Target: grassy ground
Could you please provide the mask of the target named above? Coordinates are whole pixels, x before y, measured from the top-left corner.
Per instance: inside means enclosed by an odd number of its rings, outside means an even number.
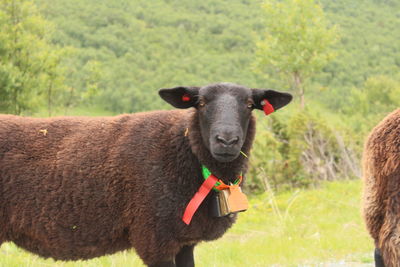
[[[238,222],[225,236],[217,241],[200,244],[195,250],[196,266],[293,266],[372,266],[372,241],[366,232],[360,216],[360,196],[361,184],[359,180],[342,182],[326,183],[318,189],[290,192],[274,196],[269,192],[251,199],[251,208],[244,213],[240,214]],[[88,261],[69,263],[41,259],[16,247],[11,242],[0,247],[0,267],[27,266],[33,267],[52,266],[78,267],[117,266],[143,266],[140,260],[133,251],[119,253],[111,256],[103,257]]]

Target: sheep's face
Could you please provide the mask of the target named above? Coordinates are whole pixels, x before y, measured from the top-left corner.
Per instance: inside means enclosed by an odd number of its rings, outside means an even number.
[[[178,87],[170,89],[161,89],[159,93],[161,97],[169,103],[178,108],[184,108],[195,107],[198,112],[201,133],[204,144],[216,160],[220,162],[230,162],[237,158],[245,141],[248,127],[251,115],[253,109],[263,109],[263,105],[268,101],[276,111],[290,102],[292,98],[292,95],[271,90],[251,89],[239,85],[228,83],[219,83],[201,87]]]
[[[245,140],[249,122],[254,103],[251,96],[251,91],[243,87],[231,85],[212,85],[200,88],[198,95],[197,106],[201,132],[204,144],[208,148],[212,155],[217,161],[224,162],[229,162],[235,159],[239,156],[242,146]]]

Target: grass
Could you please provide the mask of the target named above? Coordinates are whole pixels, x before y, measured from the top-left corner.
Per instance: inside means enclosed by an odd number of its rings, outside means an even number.
[[[195,249],[196,266],[283,266],[372,266],[372,254],[373,248],[372,241],[367,234],[360,215],[360,195],[361,185],[360,181],[343,181],[323,184],[320,188],[279,194],[275,197],[269,192],[251,199],[251,208],[244,213],[240,214],[238,221],[223,238],[213,242],[202,243]],[[143,266],[140,260],[133,251],[124,252],[87,261],[69,262],[56,262],[50,259],[44,260],[34,255],[23,251],[11,243],[7,243],[0,247],[0,267],[27,266],[31,267],[42,266],[72,266],[76,267],[99,266]]]

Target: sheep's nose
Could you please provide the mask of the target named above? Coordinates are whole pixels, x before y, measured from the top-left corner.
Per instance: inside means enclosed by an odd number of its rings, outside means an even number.
[[[239,137],[229,138],[229,139],[219,135],[217,135],[216,138],[217,141],[222,144],[226,146],[228,146],[233,145],[238,143],[239,139]]]

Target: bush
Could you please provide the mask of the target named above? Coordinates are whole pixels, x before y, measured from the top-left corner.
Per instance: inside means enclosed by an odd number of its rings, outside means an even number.
[[[305,187],[317,184],[321,181],[329,181],[359,177],[360,173],[358,155],[349,143],[344,137],[344,133],[335,130],[328,124],[328,120],[317,117],[317,113],[306,109],[300,112],[294,112],[288,119],[287,114],[271,116],[269,120],[259,120],[257,134],[252,154],[247,186],[248,190],[257,193],[264,190],[267,182],[276,190],[284,190],[296,187]]]

